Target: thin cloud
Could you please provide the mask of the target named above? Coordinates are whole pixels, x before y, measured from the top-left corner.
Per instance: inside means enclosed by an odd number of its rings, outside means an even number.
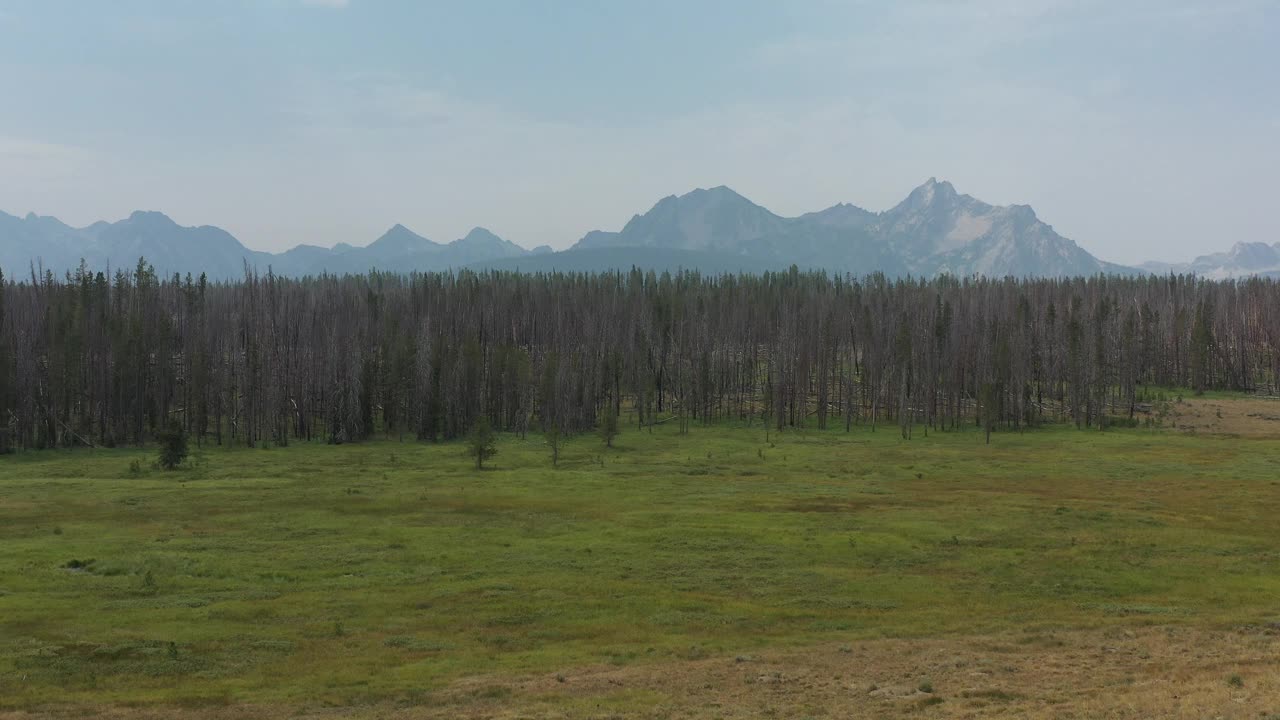
[[[0,157],[9,160],[62,160],[73,159],[80,154],[79,149],[72,146],[35,140],[0,135]]]
[[[594,86],[551,74],[542,80],[557,103],[532,102],[503,75],[466,72],[467,58],[386,55],[377,61],[326,55],[319,63],[295,63],[256,46],[240,66],[208,65],[203,50],[231,37],[240,20],[185,18],[193,31],[168,33],[160,56],[176,58],[174,70],[141,72],[117,63],[72,66],[32,63],[21,53],[0,54],[0,79],[34,101],[15,105],[0,122],[0,209],[33,210],[83,224],[146,207],[229,229],[252,248],[282,250],[295,244],[367,243],[397,221],[437,240],[459,237],[478,224],[523,245],[567,246],[591,229],[615,230],[665,195],[724,183],[776,213],[793,215],[848,201],[872,210],[886,210],[931,175],[989,203],[1030,203],[1043,220],[1103,259],[1122,263],[1181,258],[1221,249],[1236,239],[1277,240],[1275,219],[1264,213],[1280,143],[1277,95],[1266,82],[1265,32],[1275,24],[1264,0],[1224,0],[1210,7],[1183,0],[1139,0],[1116,8],[1097,0],[911,0],[895,3],[813,0],[777,26],[707,60],[754,81],[699,103],[684,102],[681,87],[640,86],[648,113],[595,112],[613,99],[590,97]],[[271,9],[334,17],[365,9],[346,0],[272,0]],[[1240,30],[1240,52],[1221,29]],[[328,42],[323,34],[297,42]]]

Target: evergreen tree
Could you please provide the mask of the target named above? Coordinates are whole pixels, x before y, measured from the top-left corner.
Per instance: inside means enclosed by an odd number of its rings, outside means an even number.
[[[145,443],[175,418],[195,442],[285,444],[293,439],[358,442],[380,432],[447,440],[464,439],[484,417],[492,432],[557,432],[555,463],[564,437],[593,430],[609,445],[622,412],[634,412],[637,428],[677,422],[681,432],[720,421],[760,418],[772,433],[836,417],[853,424],[899,423],[904,436],[971,423],[992,431],[1054,421],[1099,428],[1118,406],[1134,411],[1138,387],[1280,390],[1280,282],[1270,279],[1207,281],[1196,278],[950,279],[836,278],[817,272],[713,277],[645,272],[534,276],[500,272],[353,276],[292,279],[253,273],[234,283],[160,275],[141,259],[136,268],[105,273],[84,266],[60,278],[49,272],[0,279],[0,449]]]
[[[496,438],[488,418],[483,416],[475,423],[467,439],[468,455],[475,460],[477,470],[482,470],[484,461],[489,459],[496,455]]]
[[[187,434],[181,423],[172,420],[166,429],[157,433],[156,438],[159,443],[158,462],[161,467],[167,470],[175,469],[183,463],[188,455],[188,439]]]

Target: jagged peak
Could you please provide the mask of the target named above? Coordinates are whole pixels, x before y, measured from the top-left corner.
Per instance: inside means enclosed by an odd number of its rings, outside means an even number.
[[[904,209],[913,210],[921,209],[932,206],[939,202],[951,202],[961,197],[949,181],[939,181],[934,177],[930,177],[927,181],[913,189],[905,199],[894,208],[894,210]]]
[[[957,194],[953,184],[945,180],[940,181],[935,177],[931,177],[922,184],[912,191],[911,195],[921,194],[931,196],[953,196]]]
[[[1026,205],[992,206],[957,192],[951,183],[933,176],[914,189],[895,209],[876,213],[845,202],[797,217],[781,217],[724,185],[700,187],[661,199],[648,213],[635,215],[621,232],[588,232],[576,245],[583,248],[628,246],[681,249],[764,257],[781,262],[797,257],[816,266],[825,263],[837,267],[869,267],[881,262],[894,271],[929,272],[931,259],[945,253],[990,251],[978,265],[972,258],[952,261],[946,267],[974,267],[983,272],[1002,267],[1000,253],[1021,252],[1023,240],[1029,249],[1075,246],[1072,242],[1057,246],[1057,234]],[[482,226],[474,227],[455,243],[465,243],[451,253],[440,253],[446,248],[397,222],[370,245],[378,262],[391,262],[405,257],[504,256],[531,253]],[[129,216],[129,221],[143,224],[123,227],[129,236],[164,236],[166,225],[174,222],[160,212],[138,211]],[[84,234],[87,242],[114,242],[120,235],[94,231]],[[1237,245],[1237,251],[1247,256],[1263,255],[1263,246]],[[341,242],[331,249],[336,255],[359,249]],[[41,229],[51,218],[28,215],[41,221],[32,225]],[[983,237],[991,239],[986,245],[969,245]],[[210,245],[209,233],[202,234],[202,244]],[[552,252],[552,248],[538,247],[537,252]]]

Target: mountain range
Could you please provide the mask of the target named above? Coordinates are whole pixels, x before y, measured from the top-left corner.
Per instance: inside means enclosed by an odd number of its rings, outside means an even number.
[[[990,276],[1023,275],[1073,276],[1126,270],[1100,261],[1038,219],[1029,206],[996,207],[957,192],[951,184],[931,178],[892,209],[877,214],[846,203],[792,218],[776,215],[723,186],[662,199],[649,212],[633,217],[618,233],[593,232],[581,239],[573,249],[630,247],[671,248],[747,258],[784,267],[791,265],[863,274],[876,271],[892,275],[981,274]]]
[[[354,273],[377,269],[408,272],[456,268],[495,259],[549,252],[550,247],[528,251],[478,226],[462,238],[447,244],[433,242],[398,224],[364,248],[341,243],[331,248],[303,244],[278,254],[250,250],[229,233],[215,226],[182,227],[162,213],[138,211],[116,223],[98,222],[83,228],[73,228],[54,218],[29,214],[23,219],[0,212],[0,265],[12,274],[27,273],[32,264],[60,273],[78,266],[82,259],[92,269],[118,268],[131,269],[142,256],[162,274],[205,272],[211,279],[228,279],[243,276],[246,265],[263,272],[269,267],[278,274],[297,276],[329,273]]]
[[[1202,255],[1187,263],[1146,262],[1138,267],[1143,270],[1155,274],[1192,274],[1209,279],[1222,279],[1255,276],[1280,278],[1280,242],[1271,245],[1261,242],[1238,242],[1229,251]]]
[[[1044,223],[1027,205],[994,206],[958,192],[950,183],[931,178],[893,208],[876,213],[845,203],[795,217],[780,216],[723,186],[663,198],[647,212],[633,216],[618,232],[591,230],[567,250],[556,252],[546,246],[528,250],[479,226],[451,243],[436,243],[398,224],[367,246],[340,244],[330,248],[304,244],[278,254],[249,250],[228,232],[213,226],[183,227],[159,212],[135,212],[124,220],[74,228],[52,217],[0,215],[0,265],[11,275],[25,275],[32,265],[60,273],[84,263],[94,269],[132,268],[142,256],[162,274],[205,272],[212,280],[242,277],[246,266],[287,276],[365,272],[374,269],[402,272],[473,268],[529,271],[594,271],[616,269],[695,269],[706,273],[759,272],[795,266],[862,275],[876,271],[891,275],[1079,276],[1101,273],[1190,272],[1222,277],[1260,271],[1280,273],[1280,245],[1238,244],[1231,252],[1205,256],[1185,265],[1150,264],[1134,269],[1101,261]]]

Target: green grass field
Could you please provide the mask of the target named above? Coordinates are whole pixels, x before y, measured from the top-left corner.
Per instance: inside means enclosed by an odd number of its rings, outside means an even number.
[[[587,665],[659,663],[837,641],[1145,624],[1221,627],[1280,620],[1280,441],[1131,430],[1096,432],[1056,429],[995,436],[988,447],[977,432],[937,433],[901,441],[895,429],[775,433],[727,427],[626,431],[609,450],[592,436],[570,440],[556,469],[539,438],[502,437],[492,468],[477,473],[460,444],[374,443],[247,450],[203,449],[189,468],[171,472],[150,469],[150,449],[41,452],[0,458],[0,708],[150,704],[420,704],[461,678],[557,672]]]

